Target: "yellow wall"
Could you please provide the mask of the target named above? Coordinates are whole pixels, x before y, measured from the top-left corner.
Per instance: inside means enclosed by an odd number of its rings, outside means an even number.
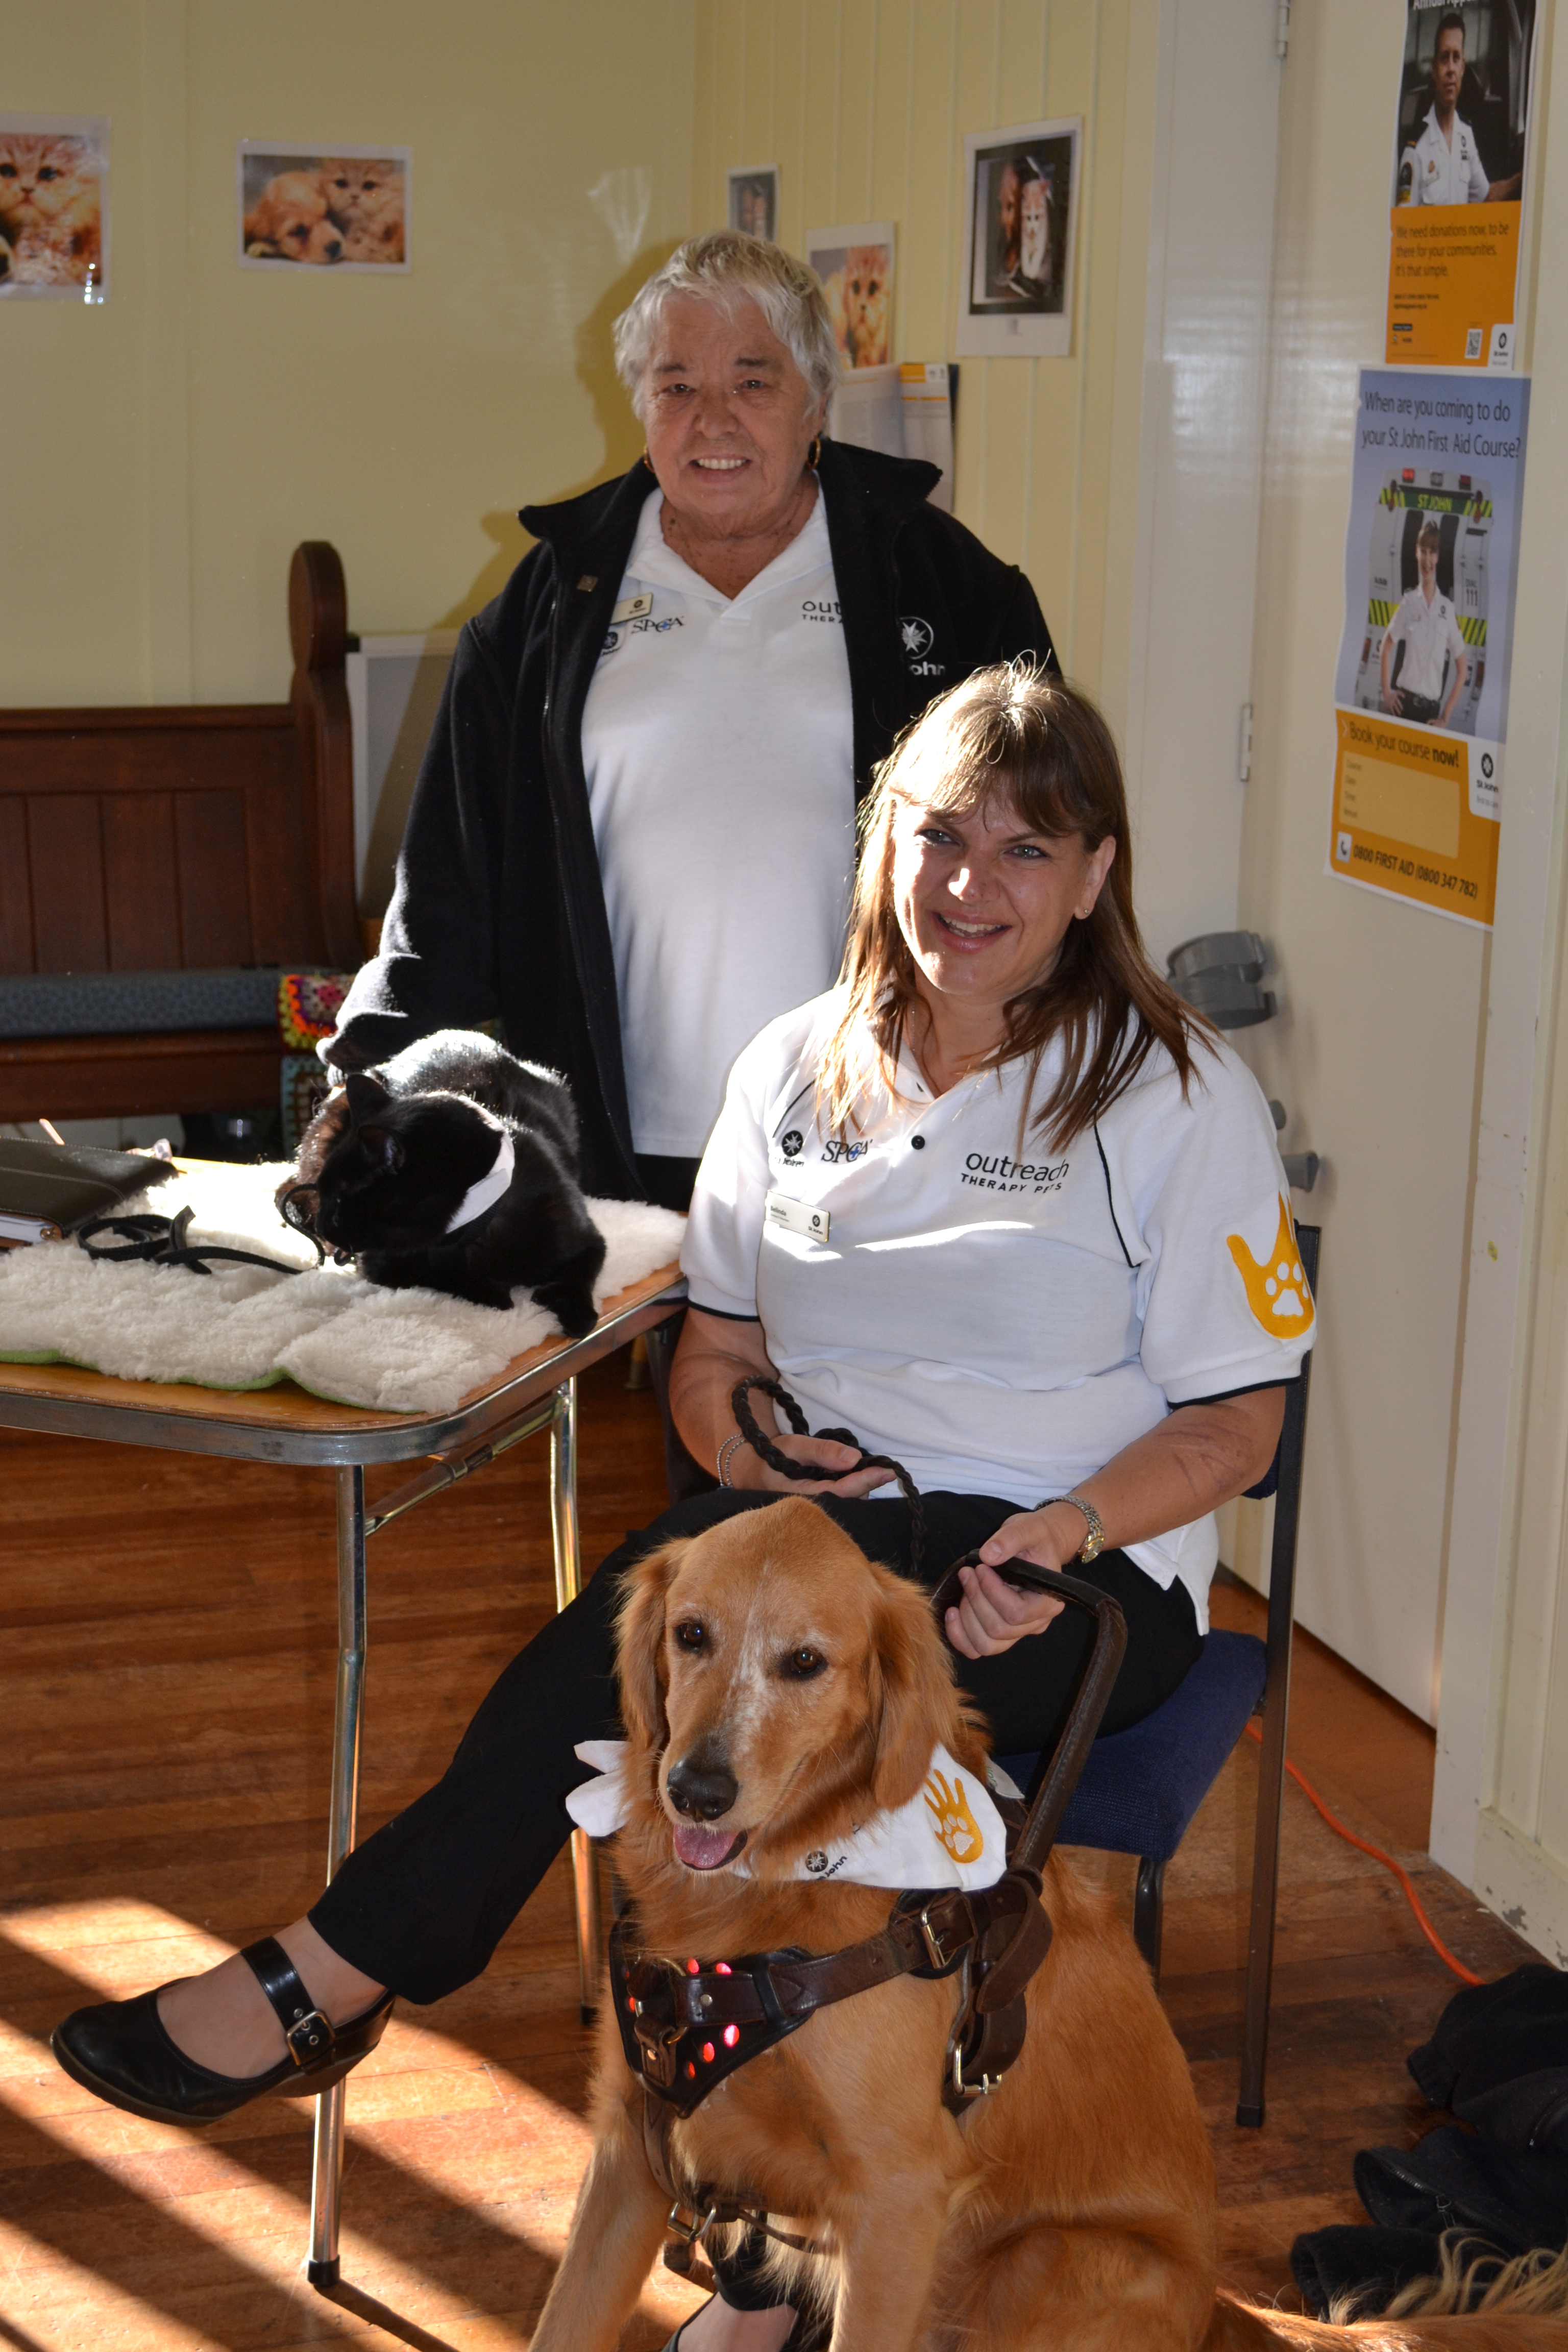
[[[289,551],[302,537],[331,539],[344,557],[353,628],[405,630],[466,615],[494,593],[528,543],[511,516],[521,503],[567,494],[632,460],[641,438],[609,378],[608,322],[656,257],[688,228],[693,63],[691,0],[605,14],[549,0],[72,0],[71,6],[0,8],[7,109],[111,118],[111,299],[100,309],[43,300],[0,304],[5,562],[0,565],[0,702],[275,699],[287,690],[286,577]],[[292,143],[399,144],[413,149],[413,270],[407,277],[241,271],[236,265],[236,143],[247,136]]]
[[[1153,13],[1136,0],[698,0],[693,226],[723,223],[727,169],[775,163],[781,171],[780,241],[799,252],[807,228],[889,218],[898,226],[894,357],[938,361],[953,351],[963,229],[963,135],[1004,124],[1071,114],[1085,117],[1084,186],[1071,358],[966,360],[961,365],[955,510],[994,551],[1026,568],[1037,591],[1065,668],[1107,698],[1113,718],[1125,690],[1147,237],[1149,138],[1128,134],[1153,116]]]

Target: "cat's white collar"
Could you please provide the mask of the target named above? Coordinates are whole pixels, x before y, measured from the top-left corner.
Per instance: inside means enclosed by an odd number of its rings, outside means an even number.
[[[476,1219],[500,1200],[509,1188],[512,1178],[515,1158],[512,1137],[502,1129],[496,1159],[489,1171],[468,1190],[444,1229],[448,1235]]]
[[[791,1874],[804,1880],[836,1880],[886,1889],[989,1886],[1001,1877],[1006,1866],[1005,1825],[985,1784],[986,1777],[969,1773],[938,1743],[921,1790],[902,1808],[873,1815],[836,1843],[801,1857]],[[583,1784],[565,1796],[566,1811],[590,1836],[605,1837],[623,1825],[632,1806],[624,1769],[628,1747],[623,1741],[590,1740],[574,1747],[578,1759],[597,1769],[600,1777]],[[728,1867],[733,1876],[752,1876],[743,1854]],[[1006,1776],[991,1768],[1002,1794],[1018,1794]]]

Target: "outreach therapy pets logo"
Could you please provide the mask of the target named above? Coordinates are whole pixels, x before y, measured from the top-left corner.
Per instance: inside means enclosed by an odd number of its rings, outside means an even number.
[[[937,1769],[927,1778],[925,1803],[932,1817],[932,1827],[937,1840],[952,1859],[962,1864],[980,1859],[984,1850],[984,1837],[969,1804],[962,1779],[955,1777],[951,1785],[942,1772]]]
[[[1279,1220],[1272,1248],[1260,1265],[1241,1234],[1227,1235],[1227,1246],[1243,1280],[1249,1309],[1262,1328],[1274,1336],[1296,1336],[1310,1330],[1315,1318],[1315,1307],[1304,1275],[1289,1205],[1281,1194],[1279,1200]]]

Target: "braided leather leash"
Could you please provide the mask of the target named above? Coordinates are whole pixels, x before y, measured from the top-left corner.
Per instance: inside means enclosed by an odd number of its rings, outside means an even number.
[[[238,1263],[292,1276],[309,1270],[255,1253],[204,1243],[189,1243],[187,1236],[195,1211],[186,1205],[171,1219],[149,1213],[97,1219],[77,1229],[75,1237],[89,1256],[109,1262],[140,1261],[161,1266],[178,1266],[200,1275],[211,1274],[211,1260]],[[94,1246],[90,1237],[107,1233],[116,1237],[121,1246]],[[316,1242],[319,1264],[323,1255],[320,1242]]]

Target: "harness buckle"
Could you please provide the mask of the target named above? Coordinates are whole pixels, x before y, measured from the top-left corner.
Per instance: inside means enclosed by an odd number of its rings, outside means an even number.
[[[666,2224],[667,2232],[689,2247],[693,2246],[702,2239],[717,2217],[718,2205],[710,2206],[705,2213],[678,2200],[671,2207]]]
[[[972,2084],[964,2078],[963,2049],[956,2041],[952,2048],[952,2089],[953,2096],[967,2102],[985,2097],[1000,2088],[1004,2078],[1000,2074],[994,2076],[984,2072],[976,2083]]]
[[[667,2090],[674,2086],[677,2072],[677,2051],[684,2031],[679,2025],[652,2026],[638,2019],[635,2029],[645,2077],[658,2088]]]
[[[931,1963],[939,1973],[944,1971],[952,1966],[962,1951],[966,1938],[961,1938],[957,1948],[952,1954],[943,1949],[940,1928],[932,1922],[929,1905],[918,1914],[918,1923]]]

